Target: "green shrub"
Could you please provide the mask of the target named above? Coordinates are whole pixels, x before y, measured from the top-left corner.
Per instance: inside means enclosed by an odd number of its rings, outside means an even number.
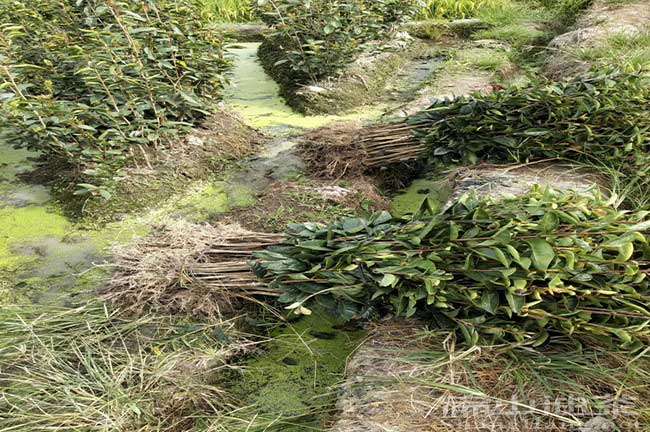
[[[332,75],[351,62],[367,40],[387,39],[393,29],[416,11],[416,0],[354,0],[350,1],[318,0],[258,0],[259,12],[263,20],[272,27],[274,32],[267,44],[276,54],[275,65],[283,67],[294,83],[301,84]]]
[[[489,8],[500,8],[510,2],[510,0],[426,0],[425,5],[418,13],[417,17],[420,19],[461,19],[474,17],[480,9]]]
[[[142,155],[147,146],[164,146],[180,136],[208,114],[210,102],[217,98],[224,83],[223,73],[228,65],[223,56],[222,41],[197,19],[199,5],[181,0],[156,1],[96,0],[80,2],[61,0],[6,0],[0,6],[0,37],[2,114],[8,127],[8,138],[12,144],[40,151],[47,160],[65,163],[67,173],[78,186],[77,193],[99,195],[109,199],[111,188],[119,179],[120,171],[134,155]]]

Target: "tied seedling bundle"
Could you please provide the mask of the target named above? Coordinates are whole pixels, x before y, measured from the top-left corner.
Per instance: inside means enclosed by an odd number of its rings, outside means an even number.
[[[650,291],[647,278],[650,255],[647,233],[650,227],[646,211],[633,213],[617,210],[596,193],[581,195],[534,188],[529,194],[499,202],[483,201],[467,196],[442,215],[422,215],[409,219],[396,219],[386,212],[378,213],[367,219],[345,218],[330,226],[311,223],[292,226],[282,244],[254,254],[257,260],[252,264],[256,274],[282,293],[279,299],[295,312],[307,314],[315,304],[326,307],[347,319],[383,314],[431,316],[441,324],[458,327],[470,343],[477,343],[481,337],[494,341],[542,344],[553,334],[582,335],[616,341],[625,349],[640,349],[650,339]]]
[[[512,87],[486,95],[475,94],[454,99],[439,100],[427,109],[405,121],[376,126],[360,130],[348,143],[364,157],[355,163],[365,170],[418,159],[433,162],[455,162],[474,163],[479,161],[514,162],[547,158],[566,158],[607,165],[630,175],[647,169],[650,138],[650,79],[644,75],[614,72],[587,74],[562,83],[536,82],[524,87]],[[340,162],[341,145],[316,145],[312,142],[305,147],[306,158],[333,169],[332,176],[343,175],[336,168],[350,170],[349,165]],[[321,142],[328,142],[326,136]]]
[[[412,119],[413,123],[422,125],[414,130],[414,135],[426,144],[429,157],[442,157],[474,162],[481,160],[516,161],[543,158],[579,158],[584,160],[606,162],[629,173],[645,169],[648,163],[647,149],[650,142],[650,112],[647,108],[650,101],[650,79],[636,74],[613,73],[583,76],[568,82],[532,85],[524,88],[513,87],[481,97],[463,97],[450,102],[438,102]]]

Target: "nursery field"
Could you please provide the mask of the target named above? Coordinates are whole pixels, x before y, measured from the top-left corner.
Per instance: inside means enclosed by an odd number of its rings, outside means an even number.
[[[506,431],[625,432],[650,430],[650,7],[648,0],[65,0],[0,0],[0,295],[0,432],[211,432],[316,431],[333,432]]]

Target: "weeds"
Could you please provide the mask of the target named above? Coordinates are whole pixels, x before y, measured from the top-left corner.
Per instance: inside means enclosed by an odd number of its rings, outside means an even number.
[[[489,24],[490,28],[478,32],[473,36],[478,39],[494,39],[506,42],[517,48],[522,48],[533,45],[538,45],[550,38],[550,34],[546,28],[547,24],[553,20],[553,12],[547,9],[530,4],[519,2],[510,2],[500,7],[491,7],[480,10],[476,17]]]
[[[592,4],[594,0],[541,0],[541,3],[548,9],[554,11],[555,19],[555,28],[558,30],[562,30],[574,25],[580,15],[581,11],[587,8]]]
[[[637,71],[646,71],[650,70],[650,32],[646,32],[641,34],[631,36],[623,34],[615,35],[604,43],[596,47],[582,48],[573,54],[577,60],[588,63],[596,68],[601,68],[613,64],[618,64],[623,69],[634,72]]]
[[[153,316],[136,319],[122,318],[118,312],[109,312],[99,301],[70,309],[45,309],[41,307],[4,307],[0,314],[0,430],[61,431],[185,431],[209,424],[224,414],[236,408],[236,402],[225,392],[213,383],[232,356],[246,352],[251,346],[234,329],[234,322],[226,321],[210,324],[200,324]]]
[[[230,23],[242,23],[255,21],[258,18],[254,12],[253,3],[251,0],[201,0],[205,17],[211,21]]]
[[[481,10],[489,8],[502,8],[509,4],[511,0],[426,0],[425,5],[417,15],[417,19],[459,19],[475,17]]]
[[[507,51],[501,50],[497,50],[477,48],[469,48],[467,49],[462,49],[452,52],[451,56],[457,67],[473,70],[478,69],[496,72],[503,72],[512,67]]]

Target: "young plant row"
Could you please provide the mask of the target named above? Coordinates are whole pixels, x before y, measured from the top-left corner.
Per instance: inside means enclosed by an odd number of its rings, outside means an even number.
[[[7,137],[12,144],[41,152],[48,162],[58,162],[77,185],[77,193],[99,195],[109,199],[112,186],[119,180],[121,170],[134,156],[142,157],[151,145],[157,148],[168,146],[208,114],[210,102],[218,98],[224,82],[223,74],[229,65],[224,56],[222,42],[212,30],[198,19],[199,5],[192,2],[173,0],[163,2],[148,0],[138,2],[99,0],[85,2],[8,0],[0,4],[0,109],[8,130]]]
[[[280,69],[297,85],[313,82],[321,78],[331,76],[350,63],[363,48],[363,44],[371,40],[386,40],[396,25],[413,16],[417,10],[417,0],[385,0],[379,1],[357,0],[350,1],[328,0],[258,0],[259,16],[274,30],[271,36],[265,43],[266,49],[271,50],[274,63],[270,66]]]
[[[481,341],[542,344],[552,335],[578,335],[612,341],[627,349],[640,349],[650,341],[650,285],[647,275],[650,270],[650,256],[648,211],[628,212],[618,210],[597,194],[562,193],[535,188],[526,195],[497,202],[467,196],[442,215],[417,214],[414,218],[396,219],[384,211],[369,218],[346,218],[328,226],[311,223],[290,226],[285,243],[257,253],[253,267],[258,276],[282,293],[280,300],[299,313],[309,314],[311,306],[320,305],[347,319],[385,315],[430,317],[439,325],[458,328],[470,344]]]

